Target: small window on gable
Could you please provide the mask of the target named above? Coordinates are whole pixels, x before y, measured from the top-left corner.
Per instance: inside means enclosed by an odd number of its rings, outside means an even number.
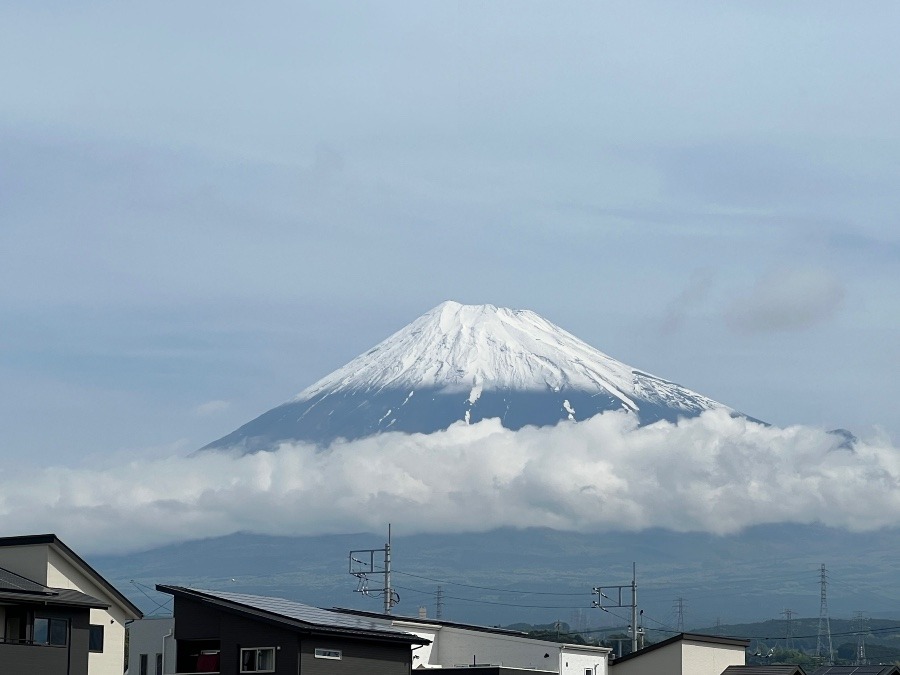
[[[315,658],[329,659],[338,660],[342,660],[342,651],[340,650],[332,649],[316,648],[314,654]]]
[[[593,675],[593,670],[590,668],[585,668],[584,673],[584,675]]]
[[[274,672],[275,668],[275,647],[269,647],[267,648],[253,648],[241,649],[241,673],[257,673]]]
[[[97,624],[90,624],[89,629],[89,651],[94,652],[102,652],[104,648],[104,626]]]

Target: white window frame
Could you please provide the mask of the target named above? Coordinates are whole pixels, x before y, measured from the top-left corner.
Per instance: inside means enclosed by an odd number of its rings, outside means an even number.
[[[240,653],[240,673],[271,673],[275,672],[275,665],[276,647],[252,647],[250,648],[241,648]],[[271,668],[263,670],[258,668],[258,667],[252,670],[244,670],[244,652],[256,652],[256,663],[259,664],[259,652],[271,652]]]
[[[323,659],[340,660],[342,659],[342,650],[337,649],[319,648],[314,649],[314,657]]]

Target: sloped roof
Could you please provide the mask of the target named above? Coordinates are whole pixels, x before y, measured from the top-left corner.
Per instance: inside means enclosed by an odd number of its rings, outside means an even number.
[[[892,665],[861,665],[859,666],[825,666],[814,671],[811,675],[900,675],[900,668]]]
[[[57,537],[54,533],[47,534],[0,537],[0,547],[12,547],[36,545],[48,545],[54,548],[78,567],[99,586],[117,603],[121,606],[136,619],[143,616],[141,610],[92,567]],[[110,603],[98,605],[108,609]]]
[[[723,671],[722,675],[806,675],[804,669],[798,665],[745,665],[743,666],[729,666]]]
[[[51,590],[46,586],[4,568],[0,567],[0,591],[5,591],[40,594],[50,594]]]
[[[334,633],[349,636],[375,638],[383,640],[413,644],[430,644],[430,640],[362,618],[322,609],[281,598],[162,585],[156,585],[157,590],[174,596],[187,598],[265,620],[281,624],[297,630],[321,633]]]
[[[36,602],[59,605],[107,609],[110,605],[91,596],[72,589],[60,589],[47,587],[4,568],[0,568],[0,599],[11,602]]]

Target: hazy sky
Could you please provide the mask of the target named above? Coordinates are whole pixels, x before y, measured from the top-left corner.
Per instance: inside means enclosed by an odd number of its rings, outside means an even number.
[[[900,94],[897,3],[659,2],[236,3],[196,1],[143,3],[0,2],[0,460],[9,470],[51,465],[95,467],[188,454],[291,396],[445,299],[532,309],[608,354],[779,426],[846,427],[869,438],[877,427],[900,439],[896,381],[900,370]]]

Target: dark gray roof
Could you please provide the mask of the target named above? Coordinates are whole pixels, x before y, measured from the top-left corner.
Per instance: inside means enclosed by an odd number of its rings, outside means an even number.
[[[0,568],[0,599],[11,602],[33,603],[37,602],[53,605],[78,606],[107,609],[110,605],[88,595],[72,589],[62,589],[46,587],[41,584],[4,568]]]
[[[406,632],[360,617],[343,614],[280,598],[201,589],[191,589],[173,586],[157,585],[157,590],[179,596],[187,597],[240,610],[242,609],[297,628],[373,637],[417,644],[426,644],[431,641]]]
[[[813,671],[812,675],[900,675],[900,668],[892,665],[865,665],[863,666],[826,666]]]
[[[51,593],[50,589],[37,582],[22,576],[4,568],[0,567],[0,591],[6,591],[30,593],[41,594],[47,594]]]
[[[805,671],[798,665],[745,665],[743,666],[730,666],[723,671],[722,675],[806,675]]]

